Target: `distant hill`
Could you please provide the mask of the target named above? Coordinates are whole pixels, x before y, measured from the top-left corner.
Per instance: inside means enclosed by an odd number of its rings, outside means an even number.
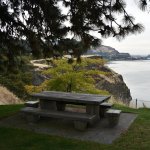
[[[118,50],[115,49],[115,48],[108,46],[101,45],[101,46],[94,49],[92,49],[88,50],[86,54],[89,55],[98,55],[102,56],[107,59],[112,59],[110,60],[115,59],[113,60],[118,59],[126,59],[131,57],[129,53],[119,53]]]
[[[107,46],[101,45],[101,46],[94,49],[87,50],[89,51],[86,53],[91,54],[106,54],[106,55],[110,54],[110,55],[114,54],[115,55],[120,53],[116,50],[116,49],[109,46]]]

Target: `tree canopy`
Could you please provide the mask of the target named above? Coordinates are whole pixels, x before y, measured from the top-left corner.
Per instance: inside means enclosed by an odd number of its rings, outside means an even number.
[[[43,57],[53,56],[56,54],[61,54],[68,53],[71,49],[74,55],[78,56],[80,55],[91,46],[96,46],[101,43],[100,38],[97,38],[92,35],[91,32],[97,32],[103,37],[107,37],[111,36],[115,37],[119,39],[123,38],[129,34],[139,33],[144,30],[142,25],[134,22],[134,17],[128,14],[126,10],[125,11],[126,4],[124,0],[0,0],[0,57],[3,58],[2,54],[7,56],[9,65],[13,65],[15,62],[15,56],[22,55],[28,48],[33,55],[38,58],[42,56]],[[148,0],[140,0],[140,6],[144,9],[147,4]],[[62,11],[63,7],[67,9],[69,13],[65,14]],[[66,34],[71,34],[73,38],[69,39],[67,38]],[[71,24],[68,26],[64,24],[67,21]],[[64,6],[60,7],[60,4]]]
[[[139,0],[139,6],[142,10],[146,10],[148,7],[149,5],[150,7],[150,0]]]

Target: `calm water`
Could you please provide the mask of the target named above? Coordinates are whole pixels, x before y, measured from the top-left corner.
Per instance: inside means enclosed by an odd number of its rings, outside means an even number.
[[[108,66],[116,72],[122,75],[124,80],[131,92],[131,95],[133,99],[144,100],[144,101],[149,101],[149,104],[148,103],[145,105],[150,105],[150,60],[146,60],[142,61],[141,60],[139,61],[113,61],[108,64]]]

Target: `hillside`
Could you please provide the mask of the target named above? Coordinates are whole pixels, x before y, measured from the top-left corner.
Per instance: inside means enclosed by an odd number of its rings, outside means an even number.
[[[91,54],[99,54],[102,55],[100,54],[107,55],[116,55],[120,53],[114,48],[109,46],[100,45],[102,46],[96,47],[98,48],[88,50],[88,52],[86,53]]]
[[[13,104],[18,104],[22,103],[20,99],[18,98],[12,93],[7,89],[4,87],[0,86],[0,105]]]
[[[104,57],[102,58],[111,59],[109,60],[122,59],[129,59],[131,57],[129,53],[120,53],[119,51],[112,47],[108,46],[100,45],[102,46],[96,47],[98,48],[88,50],[86,54],[89,55],[99,55]]]

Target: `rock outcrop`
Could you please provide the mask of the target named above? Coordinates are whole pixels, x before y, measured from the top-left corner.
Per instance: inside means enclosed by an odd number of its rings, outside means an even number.
[[[117,101],[120,101],[126,104],[130,104],[129,103],[131,100],[132,99],[129,88],[128,88],[123,79],[121,75],[106,67],[107,71],[108,71],[109,69],[110,73],[108,76],[104,75],[99,75],[99,77],[95,79],[96,81],[96,87],[99,89],[107,90],[111,95],[112,93],[113,98]]]

